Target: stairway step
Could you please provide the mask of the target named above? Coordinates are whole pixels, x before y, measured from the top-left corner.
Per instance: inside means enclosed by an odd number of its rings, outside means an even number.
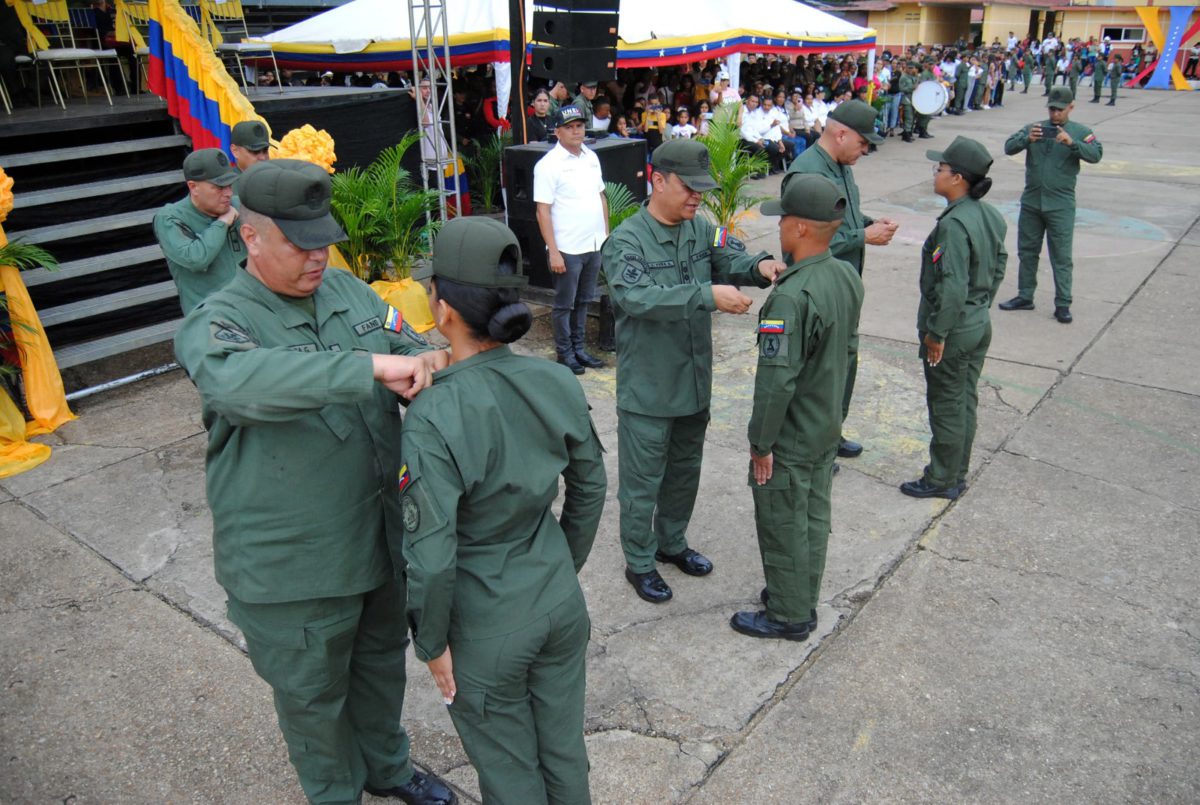
[[[169,280],[161,282],[85,299],[75,302],[42,310],[38,314],[44,328],[62,324],[177,296],[177,290],[174,282]]]
[[[27,287],[31,287],[85,276],[119,268],[135,266],[163,259],[162,249],[156,244],[62,263],[58,270],[52,271],[42,268],[23,271],[21,277]]]
[[[14,209],[19,209],[103,196],[168,185],[177,183],[182,185],[184,181],[181,170],[166,171],[82,184],[61,186],[27,193],[18,193],[14,195]]]
[[[190,145],[190,138],[180,134],[79,146],[0,156],[0,164],[6,169],[80,159],[110,156],[114,154],[148,151]]]
[[[8,233],[10,240],[20,240],[27,243],[40,244],[73,238],[101,231],[130,228],[151,223],[159,208],[155,208],[121,213],[113,215],[82,220],[64,224],[58,224],[27,230]]]
[[[182,323],[182,318],[86,342],[72,345],[55,351],[54,356],[59,368],[69,368],[158,343],[171,340]]]

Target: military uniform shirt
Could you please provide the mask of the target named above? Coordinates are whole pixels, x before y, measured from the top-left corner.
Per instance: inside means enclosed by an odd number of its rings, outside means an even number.
[[[748,255],[742,242],[700,216],[671,227],[660,223],[644,207],[616,228],[602,247],[603,269],[615,310],[617,351],[617,404],[620,409],[655,417],[687,416],[705,410],[710,404],[712,373],[712,312],[716,310],[711,284],[753,284],[762,288],[770,284],[757,269],[759,261],[771,258],[767,252]]]
[[[794,264],[781,274],[760,312],[758,328],[759,359],[755,383],[754,406],[747,433],[754,455],[778,454],[784,461],[808,462],[821,459],[837,445],[842,425],[842,400],[848,368],[857,350],[859,316],[864,295],[863,282],[851,265],[832,256],[829,250]]]
[[[592,128],[592,121],[594,114],[593,103],[587,99],[581,93],[576,95],[571,104],[583,111],[585,128],[589,130]]]
[[[595,434],[582,388],[569,370],[555,363],[513,354],[506,345],[482,352],[436,373],[434,384],[420,393],[407,412],[403,435],[402,506],[404,521],[403,552],[407,563],[409,616],[417,658],[426,661],[442,655],[451,637],[467,639],[510,634],[550,611],[580,589],[575,575],[588,557],[604,504],[606,480],[600,443]],[[556,519],[550,509],[558,493],[560,476],[565,478],[566,490],[561,519]],[[393,535],[394,551],[401,545]]]
[[[920,280],[921,299],[918,310],[917,328],[919,333],[927,333],[943,343],[949,334],[985,324],[989,321],[989,309],[1004,277],[1007,254],[1004,243],[1007,225],[998,211],[989,204],[964,196],[951,204],[943,211],[923,247]]]
[[[154,231],[178,290],[183,313],[187,314],[210,294],[226,285],[239,270],[247,256],[236,219],[233,226],[226,226],[223,222],[198,210],[188,196],[179,201],[168,204],[156,213],[153,222]]]
[[[788,168],[782,187],[786,189],[789,177],[795,173],[816,174],[826,177],[845,193],[847,201],[845,216],[830,245],[833,256],[850,263],[861,275],[863,264],[866,241],[865,229],[874,222],[872,218],[863,215],[860,205],[860,194],[850,166],[841,165],[817,143],[796,157]]]
[[[397,396],[373,380],[372,353],[414,355],[429,348],[404,324],[399,334],[385,327],[392,309],[351,273],[330,268],[313,297],[316,317],[276,294],[244,270],[187,316],[175,340],[176,356],[201,393],[203,422],[210,436],[206,460],[208,499],[213,519],[216,580],[234,597],[246,603],[268,603],[357,594],[379,587],[394,575],[385,535],[401,529],[397,487],[401,420]]]
[[[1103,152],[1102,145],[1090,128],[1070,120],[1062,127],[1073,140],[1069,147],[1051,138],[1043,138],[1035,142],[1028,140],[1032,126],[1052,126],[1051,121],[1046,120],[1039,123],[1029,124],[1009,137],[1005,144],[1005,153],[1010,156],[1026,150],[1025,188],[1021,198],[1021,204],[1035,210],[1052,211],[1075,208],[1075,188],[1081,160],[1090,163],[1099,163]]]

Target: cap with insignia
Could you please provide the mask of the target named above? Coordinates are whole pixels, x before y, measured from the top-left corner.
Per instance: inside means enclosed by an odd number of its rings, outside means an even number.
[[[765,201],[759,211],[764,215],[774,215],[793,216],[812,221],[840,221],[844,217],[847,201],[845,196],[829,178],[815,174],[794,174],[784,189],[780,199]]]
[[[1069,87],[1058,86],[1051,88],[1047,102],[1047,107],[1051,108],[1060,109],[1068,107],[1074,100],[1073,95]]]
[[[347,236],[330,212],[331,182],[328,174],[323,168],[305,161],[286,159],[258,162],[242,175],[238,188],[242,207],[271,218],[291,243],[302,249],[318,249],[347,240]]]
[[[828,115],[828,119],[834,120],[852,129],[861,135],[867,138],[869,142],[876,144],[884,143],[884,139],[875,132],[875,122],[877,114],[874,108],[865,102],[857,100],[851,100],[840,104]]]
[[[232,185],[240,175],[231,163],[228,157],[220,148],[208,148],[194,151],[186,157],[183,163],[184,180],[209,182],[220,187],[226,187]]]
[[[590,81],[584,81],[580,83],[580,86],[594,89],[598,87],[598,82],[594,80]]]
[[[674,139],[655,148],[651,161],[655,170],[678,175],[685,185],[693,191],[702,192],[714,189],[717,185],[710,172],[710,156],[707,148],[703,143],[688,139]]]
[[[522,259],[520,247],[515,234],[501,222],[490,218],[462,217],[447,221],[441,228],[434,243],[431,267],[420,273],[414,272],[414,277],[420,279],[430,275],[466,285],[485,288],[520,288],[526,286],[527,278],[522,273]],[[515,273],[503,272],[500,267],[502,262],[510,263]]]
[[[556,114],[554,120],[555,127],[563,126],[578,121],[588,125],[583,112],[578,106],[572,105],[561,106]]]
[[[232,129],[231,138],[231,143],[252,151],[261,151],[269,148],[269,134],[266,126],[263,122],[256,120],[248,120],[236,124]]]
[[[930,150],[926,152],[929,159],[935,162],[948,164],[955,171],[969,174],[976,177],[982,177],[986,176],[993,162],[991,155],[983,145],[974,139],[957,136],[944,151]]]

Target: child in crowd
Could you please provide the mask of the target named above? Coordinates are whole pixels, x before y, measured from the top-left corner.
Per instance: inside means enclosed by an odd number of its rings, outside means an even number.
[[[670,139],[690,139],[698,134],[698,129],[690,121],[690,110],[685,106],[680,106],[676,111],[676,118],[677,122],[670,128]]]

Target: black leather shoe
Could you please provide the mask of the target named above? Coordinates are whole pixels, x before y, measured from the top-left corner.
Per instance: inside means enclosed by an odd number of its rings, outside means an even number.
[[[583,375],[585,371],[584,366],[580,364],[574,355],[570,355],[568,356],[560,356],[557,358],[557,362],[568,367],[576,376]]]
[[[811,632],[806,623],[787,623],[773,620],[763,611],[752,612],[745,611],[737,613],[731,617],[730,624],[735,631],[748,636],[763,638],[782,639],[793,641],[803,641],[809,638]]]
[[[1088,102],[1092,103],[1100,103],[1100,99],[1098,98],[1094,98],[1090,101]]]
[[[1108,106],[1116,106],[1115,101],[1109,101],[1109,102],[1104,105]]]
[[[712,572],[713,568],[711,561],[693,549],[688,548],[677,554],[669,555],[657,550],[655,556],[656,561],[675,565],[684,573],[693,576],[703,576]]]
[[[917,136],[921,139],[932,139],[935,137],[927,132],[923,131]]]
[[[1021,310],[1033,310],[1035,306],[1032,300],[1025,299],[1019,296],[1017,296],[998,304],[999,309],[1006,311]]]
[[[906,143],[911,143],[915,141],[911,133],[905,132],[902,136],[902,141]]]
[[[645,573],[635,573],[626,567],[625,577],[633,587],[638,596],[644,600],[653,603],[663,603],[672,599],[673,594],[669,586],[656,570]]]
[[[364,790],[372,796],[398,798],[410,805],[455,805],[457,798],[445,783],[435,776],[414,770],[413,776],[407,784],[386,789],[377,789],[367,785]]]
[[[815,609],[810,609],[810,619],[804,623],[811,631],[815,631],[817,627],[818,623],[817,613]],[[769,591],[765,586],[760,593],[760,600],[764,607],[768,606],[769,598]]]
[[[906,482],[900,485],[900,491],[906,495],[917,498],[928,498],[937,497],[952,500],[956,500],[962,492],[960,486],[944,487],[934,487],[923,477],[915,481]]]
[[[584,350],[580,349],[575,352],[575,360],[584,367],[593,369],[606,367],[606,363],[602,360],[590,354]]]
[[[844,438],[839,436],[839,443],[837,452],[837,456],[841,458],[854,458],[859,456],[863,453],[863,448],[861,444]]]
[[[1055,306],[1054,317],[1059,323],[1068,324],[1073,321],[1073,317],[1068,307]]]

